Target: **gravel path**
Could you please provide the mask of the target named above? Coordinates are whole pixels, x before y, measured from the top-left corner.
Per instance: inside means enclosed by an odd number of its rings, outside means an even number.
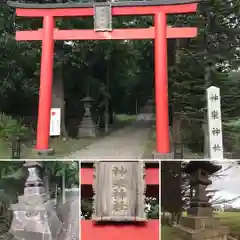
[[[137,159],[141,158],[145,150],[148,140],[149,134],[151,130],[151,122],[148,117],[145,121],[144,119],[138,120],[131,125],[117,131],[109,136],[105,137],[94,143],[64,158],[71,159],[77,159],[81,160],[86,159],[90,160],[105,159]]]

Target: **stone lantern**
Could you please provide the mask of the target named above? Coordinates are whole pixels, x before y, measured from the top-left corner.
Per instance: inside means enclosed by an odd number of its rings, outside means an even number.
[[[191,215],[202,216],[211,216],[212,214],[212,209],[211,204],[209,201],[209,199],[206,194],[206,188],[213,182],[209,179],[211,175],[212,174],[213,174],[222,168],[220,166],[208,161],[199,162],[191,161],[185,169],[185,172],[190,175],[190,184],[192,195],[190,204],[190,208],[188,209],[188,213]]]
[[[206,189],[213,182],[208,178],[213,174],[220,170],[221,166],[209,161],[191,161],[185,169],[185,172],[190,175],[190,191],[191,193],[189,209],[187,211],[187,216],[183,216],[180,220],[180,224],[175,226],[176,233],[179,239],[186,240],[200,240],[205,239],[210,240],[217,239],[226,240],[229,232],[228,228],[220,225],[219,219],[213,216],[213,209],[209,200]]]
[[[57,215],[54,208],[53,203],[50,198],[46,192],[41,179],[40,174],[41,168],[41,164],[37,162],[28,162],[23,165],[27,168],[29,174],[27,179],[25,183],[24,191],[23,195],[18,197],[18,203],[12,205],[13,214],[14,214],[10,230],[9,231],[16,239],[33,240],[52,240],[56,239],[62,228],[62,224]]]
[[[84,98],[80,101],[83,103],[84,109],[84,115],[81,121],[78,131],[78,136],[81,137],[96,137],[97,133],[96,129],[96,125],[93,120],[92,117],[91,111],[93,100],[91,97],[88,96]]]

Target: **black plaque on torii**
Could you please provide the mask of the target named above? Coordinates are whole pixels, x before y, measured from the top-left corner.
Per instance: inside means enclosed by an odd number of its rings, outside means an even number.
[[[100,32],[107,32],[112,31],[112,10],[111,3],[109,2],[105,2],[103,3],[94,3],[94,30]]]

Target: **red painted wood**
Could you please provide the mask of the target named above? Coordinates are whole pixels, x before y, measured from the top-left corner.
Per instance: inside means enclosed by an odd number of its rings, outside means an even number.
[[[159,185],[159,169],[157,168],[148,168],[145,170],[146,176],[145,175],[146,184],[149,185]],[[92,168],[81,168],[81,184],[93,185],[93,179],[94,169]]]
[[[167,17],[165,13],[159,13],[154,16],[155,35],[154,46],[154,54],[155,62],[154,60],[155,68],[154,66],[155,74],[155,91],[156,113],[156,142],[157,152],[162,154],[166,154],[170,152],[169,130],[168,107],[168,79],[167,56],[167,30],[166,32]]]
[[[43,150],[43,151],[48,150],[49,146],[50,116],[51,107],[52,103],[52,90],[53,68],[54,42],[53,40],[54,22],[54,18],[51,16],[46,16],[43,20],[44,29],[42,32],[42,49],[41,62],[40,81],[39,98],[38,117],[37,132],[36,149],[40,151]]]
[[[186,13],[196,12],[197,7],[197,3],[190,3],[192,4],[175,5],[153,6],[138,6],[130,7],[132,6],[126,7],[113,7],[112,10],[112,15],[151,15],[159,12],[163,12],[171,14]],[[26,9],[17,8],[16,11],[17,16],[30,17],[41,17],[46,15],[51,16],[59,16],[57,17],[64,16],[93,16],[94,11],[93,8],[70,8],[63,9],[65,8],[59,9]]]
[[[142,226],[128,225],[105,225],[107,226],[101,225],[95,225],[94,221],[88,220],[82,220],[81,223],[81,234],[80,239],[83,240],[129,240],[150,240],[148,239],[155,240],[159,240],[160,238],[160,221],[158,220],[150,220],[145,223],[146,224]]]
[[[154,39],[154,27],[143,29],[116,29],[111,32],[96,32],[93,30],[62,30],[54,29],[54,40],[105,40],[110,39],[114,40],[118,39],[120,40],[135,39]],[[180,28],[175,28],[167,27],[167,38],[189,38],[197,36],[197,28],[192,27]],[[43,31],[42,29],[37,30],[29,31],[16,31],[16,41],[24,41],[41,40]]]

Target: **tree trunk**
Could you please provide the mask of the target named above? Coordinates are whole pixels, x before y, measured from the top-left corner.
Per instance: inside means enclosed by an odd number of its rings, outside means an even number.
[[[108,109],[109,115],[109,124],[113,124],[113,113],[112,102],[110,99],[109,103],[109,107]]]
[[[52,90],[52,108],[60,108],[61,110],[61,137],[67,137],[67,133],[65,123],[65,106],[64,91],[63,72],[63,63],[61,63],[54,71],[53,83]]]
[[[181,119],[180,115],[181,109],[181,102],[174,102],[172,106],[172,118],[173,122],[172,126],[173,132],[173,142],[177,144],[181,144]],[[181,43],[180,39],[177,39],[176,41],[175,58],[175,64],[177,67],[181,60]]]
[[[204,51],[205,57],[204,55],[205,63],[205,71],[204,75],[205,83],[205,90],[207,90],[207,88],[211,86],[212,82],[211,77],[211,72],[212,68],[210,63],[209,62],[209,51],[208,40],[209,38],[208,33],[210,30],[211,22],[211,18],[209,12],[206,12],[206,34],[204,35],[205,53]],[[207,94],[205,93],[206,98],[205,107],[204,117],[205,123],[203,124],[204,138],[204,158],[208,158],[210,157],[209,138],[208,126],[207,107]]]
[[[166,215],[165,217],[165,211],[163,211],[162,214],[162,224],[165,225],[165,219]]]
[[[104,117],[105,123],[105,127],[104,127],[106,135],[109,131],[109,112],[108,105],[106,105],[105,108]]]
[[[180,115],[176,114],[174,114],[173,119],[173,142],[179,144],[181,144],[181,119]]]
[[[43,183],[45,188],[46,193],[49,194],[50,192],[49,176],[49,172],[46,170],[45,170],[43,179]]]
[[[204,158],[208,159],[209,157],[209,136],[208,129],[208,125],[207,123],[203,123],[202,128],[203,128],[204,136]]]

